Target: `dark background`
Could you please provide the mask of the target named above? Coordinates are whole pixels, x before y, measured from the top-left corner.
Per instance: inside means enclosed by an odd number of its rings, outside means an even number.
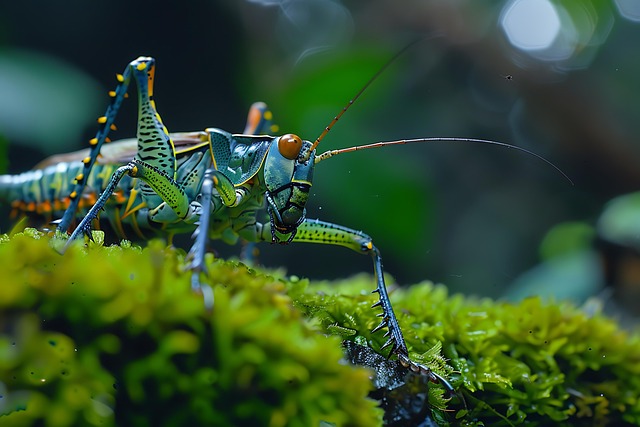
[[[240,133],[250,104],[258,99],[269,103],[282,132],[294,132],[312,141],[345,104],[386,61],[416,38],[424,38],[390,66],[326,137],[318,151],[386,140],[427,136],[455,136],[494,139],[527,148],[549,159],[573,179],[574,186],[548,165],[524,153],[487,146],[442,143],[394,147],[339,156],[318,165],[308,215],[368,232],[381,250],[387,271],[403,285],[426,279],[445,283],[454,291],[499,297],[515,279],[540,261],[539,246],[546,233],[556,225],[570,221],[594,225],[605,203],[616,195],[640,189],[639,119],[640,25],[624,16],[614,1],[580,0],[548,3],[561,10],[564,45],[543,52],[518,50],[509,42],[499,22],[508,2],[468,0],[458,1],[246,1],[242,0],[171,2],[130,1],[90,2],[75,0],[63,2],[3,2],[0,6],[0,136],[9,153],[7,169],[11,174],[28,169],[48,154],[81,149],[95,132],[94,122],[109,102],[106,92],[115,86],[114,75],[140,54],[157,58],[155,99],[169,131],[200,130],[210,126]],[[329,279],[371,270],[370,260],[341,248],[301,245],[285,248],[261,244],[261,262],[299,276]],[[135,102],[128,103],[119,116],[115,138],[135,135]]]

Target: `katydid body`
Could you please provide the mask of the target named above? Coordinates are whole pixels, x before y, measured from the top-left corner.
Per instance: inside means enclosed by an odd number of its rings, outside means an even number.
[[[270,123],[265,104],[257,103],[251,108],[245,134],[232,134],[213,127],[200,132],[169,134],[158,113],[153,99],[154,59],[142,56],[131,63],[118,78],[119,84],[111,94],[112,101],[105,115],[97,119],[100,126],[89,150],[55,157],[42,163],[34,170],[18,175],[0,177],[0,198],[11,201],[16,210],[54,216],[64,213],[58,225],[58,232],[68,232],[79,207],[86,213],[72,233],[67,245],[84,234],[90,234],[92,222],[103,208],[115,230],[123,230],[125,224],[145,239],[152,233],[172,234],[195,232],[195,241],[190,252],[193,289],[204,293],[207,306],[213,306],[212,292],[200,279],[207,240],[217,238],[233,244],[239,237],[251,242],[293,243],[304,242],[344,246],[372,257],[377,283],[378,305],[382,308],[381,323],[376,329],[388,328],[386,347],[391,347],[393,353],[408,356],[408,351],[386,290],[380,254],[368,235],[346,227],[306,217],[305,208],[313,178],[315,153],[310,142],[291,134],[275,137],[260,134],[268,130]],[[132,78],[137,81],[139,114],[137,139],[118,141],[103,147],[125,95]],[[261,223],[258,214],[266,208],[268,220]],[[72,176],[75,183],[68,184]]]

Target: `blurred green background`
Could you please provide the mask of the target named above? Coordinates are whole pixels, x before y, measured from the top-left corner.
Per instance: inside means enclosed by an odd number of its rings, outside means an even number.
[[[319,151],[400,138],[454,136],[493,139],[529,149],[557,164],[575,182],[573,186],[552,168],[530,155],[489,146],[441,143],[394,147],[342,155],[318,165],[307,214],[367,232],[382,252],[385,268],[401,285],[427,279],[445,283],[453,291],[498,297],[524,273],[540,263],[540,247],[546,232],[559,223],[577,222],[588,228],[594,225],[606,202],[617,195],[640,189],[640,101],[640,4],[633,0],[591,0],[427,1],[245,0],[170,2],[131,1],[89,2],[73,0],[64,2],[3,2],[0,6],[0,140],[7,148],[9,173],[24,171],[50,154],[83,148],[95,132],[95,118],[103,113],[117,73],[139,55],[155,56],[157,64],[155,99],[170,132],[218,127],[233,132],[242,131],[248,106],[259,99],[268,103],[282,132],[292,132],[312,140],[381,66],[411,41],[424,38],[394,62],[332,130],[319,147]],[[261,245],[260,261],[267,266],[286,266],[288,273],[314,278],[330,279],[371,270],[370,260],[341,248],[300,245],[288,247]],[[129,102],[120,114],[114,139],[135,135],[135,102]],[[216,244],[222,255],[239,253]]]

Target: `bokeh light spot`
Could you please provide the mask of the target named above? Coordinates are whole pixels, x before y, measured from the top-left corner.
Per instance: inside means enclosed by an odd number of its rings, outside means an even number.
[[[561,23],[560,18],[554,6],[548,0],[512,0],[506,5],[501,17],[501,24],[510,43],[521,50],[542,50],[550,47],[559,33],[561,28]]]
[[[636,0],[613,0],[619,12],[622,17],[635,22],[640,22],[640,1]]]

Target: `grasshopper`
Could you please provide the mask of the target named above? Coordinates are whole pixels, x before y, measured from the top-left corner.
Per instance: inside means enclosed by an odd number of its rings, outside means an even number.
[[[349,107],[393,60],[378,71],[312,143],[291,133],[276,137],[263,134],[270,130],[271,114],[264,103],[256,103],[251,107],[244,134],[233,134],[217,128],[185,133],[169,133],[157,111],[153,95],[156,61],[150,57],[139,57],[128,64],[123,73],[117,75],[118,85],[110,92],[111,102],[104,115],[98,118],[99,129],[88,150],[51,157],[32,170],[19,175],[0,177],[0,199],[11,200],[14,210],[52,215],[64,213],[58,223],[57,232],[67,234],[80,208],[89,209],[71,235],[63,251],[76,239],[91,234],[92,222],[103,208],[114,230],[123,236],[125,225],[143,240],[156,232],[170,237],[179,233],[194,233],[194,242],[188,254],[192,290],[203,294],[205,306],[210,309],[214,305],[212,288],[200,281],[201,272],[206,274],[204,260],[208,239],[221,239],[231,244],[241,238],[249,242],[267,242],[285,244],[303,242],[343,246],[372,257],[378,300],[371,308],[381,307],[381,321],[372,332],[386,328],[387,341],[380,349],[388,348],[404,367],[425,375],[433,382],[439,382],[452,394],[454,389],[447,380],[411,359],[387,291],[380,252],[367,234],[344,226],[306,217],[306,205],[312,184],[315,165],[334,156],[354,151],[403,144],[442,141],[492,144],[527,152],[558,168],[545,159],[525,149],[496,141],[468,138],[422,138],[381,142],[316,153],[317,146]],[[106,144],[109,132],[116,129],[114,122],[132,79],[136,81],[138,90],[138,121],[137,138]],[[258,214],[264,210],[269,220],[261,222]]]

